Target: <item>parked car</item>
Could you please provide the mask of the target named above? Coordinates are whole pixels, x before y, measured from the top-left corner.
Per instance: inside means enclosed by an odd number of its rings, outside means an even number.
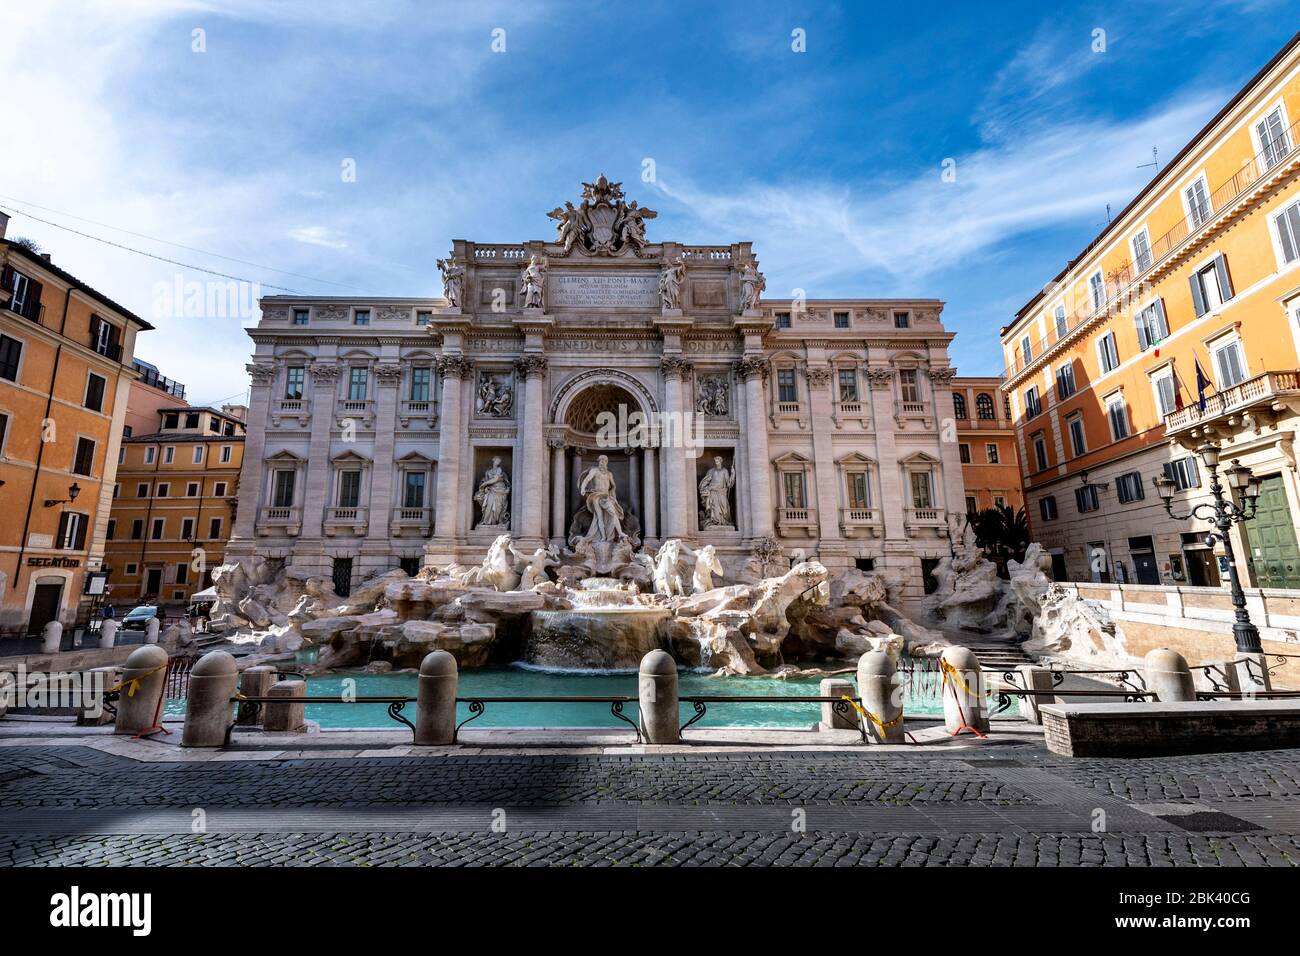
[[[126,614],[122,619],[121,626],[125,629],[145,629],[149,620],[159,617],[159,607],[155,605],[139,605]]]

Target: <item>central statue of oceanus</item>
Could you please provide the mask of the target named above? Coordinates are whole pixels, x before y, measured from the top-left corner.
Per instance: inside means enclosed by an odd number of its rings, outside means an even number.
[[[627,536],[622,526],[624,511],[618,501],[615,477],[609,469],[607,456],[599,455],[596,465],[587,470],[579,479],[578,490],[591,517],[591,521],[586,533],[579,540],[594,542],[616,542],[625,540]]]

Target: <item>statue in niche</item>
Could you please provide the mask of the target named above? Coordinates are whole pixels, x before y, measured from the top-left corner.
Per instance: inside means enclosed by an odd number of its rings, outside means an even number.
[[[474,501],[480,506],[481,516],[477,528],[509,527],[510,519],[509,505],[510,485],[509,476],[501,466],[501,458],[493,457],[490,467],[485,471],[474,496]]]
[[[679,256],[665,265],[660,274],[659,289],[662,310],[680,310],[681,291],[684,282],[686,266],[683,259]]]
[[[578,490],[591,517],[591,523],[583,539],[593,541],[622,541],[626,536],[621,524],[625,514],[617,499],[615,477],[609,469],[607,456],[599,455],[597,464],[586,471],[579,480]]]
[[[760,310],[761,293],[765,290],[765,280],[762,274],[758,271],[756,259],[749,259],[742,268],[740,277],[741,287],[741,312],[756,312]]]
[[[721,376],[706,376],[701,379],[697,391],[696,409],[698,413],[716,417],[726,417],[729,412],[729,384],[726,378]]]
[[[700,526],[702,531],[711,527],[733,527],[730,505],[730,493],[735,483],[735,473],[734,462],[730,469],[724,468],[722,456],[714,456],[713,466],[699,482],[700,512]]]
[[[476,408],[479,414],[489,417],[500,418],[508,418],[512,412],[513,394],[509,377],[487,372],[481,372],[476,402]]]
[[[533,253],[528,264],[521,273],[520,292],[521,307],[525,309],[544,309],[546,269],[546,259],[539,254]]]
[[[443,293],[450,307],[458,308],[462,305],[463,287],[465,272],[464,267],[457,263],[453,256],[443,259],[437,259],[437,265],[442,275]]]

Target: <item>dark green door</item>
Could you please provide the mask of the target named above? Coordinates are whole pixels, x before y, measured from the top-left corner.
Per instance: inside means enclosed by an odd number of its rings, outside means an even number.
[[[1252,582],[1256,587],[1281,588],[1300,588],[1300,549],[1283,482],[1280,474],[1263,478],[1257,513],[1254,519],[1243,524]]]

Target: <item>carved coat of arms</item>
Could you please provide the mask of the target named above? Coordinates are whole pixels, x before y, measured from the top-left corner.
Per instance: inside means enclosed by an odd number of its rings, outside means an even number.
[[[575,247],[590,256],[619,256],[629,251],[640,257],[648,244],[645,235],[645,220],[658,217],[656,211],[638,205],[637,201],[627,202],[620,182],[611,183],[602,173],[594,183],[583,183],[582,202],[576,207],[569,201],[548,213],[548,217],[557,221],[557,243],[563,247],[562,255],[568,256]]]

